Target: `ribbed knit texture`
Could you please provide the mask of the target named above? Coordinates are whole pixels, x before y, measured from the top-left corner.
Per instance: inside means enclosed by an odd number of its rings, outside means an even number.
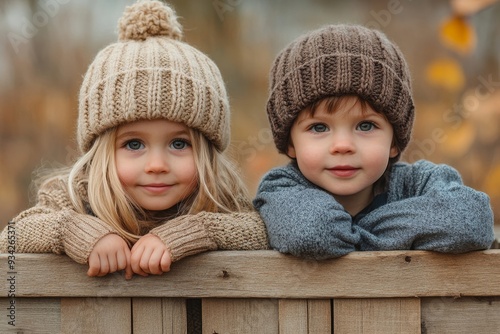
[[[103,237],[114,232],[112,228],[106,223],[93,216],[83,214],[79,214],[69,210],[64,213],[64,219],[63,223],[64,231],[62,239],[65,253],[78,263],[86,263],[95,244]]]
[[[85,75],[80,92],[77,136],[79,147],[82,152],[88,151],[96,137],[108,129],[124,123],[140,120],[165,119],[182,123],[201,132],[221,151],[228,146],[230,139],[230,120],[228,99],[223,80],[217,66],[202,52],[181,41],[182,29],[173,10],[159,1],[140,1],[126,9],[119,23],[119,41],[106,47],[98,53]]]
[[[201,218],[190,216],[183,216],[172,221],[168,222],[161,228],[151,230],[151,233],[158,236],[163,242],[171,248],[172,252],[172,261],[174,262],[186,256],[193,255],[208,250],[213,250],[217,249],[217,245],[214,241],[210,239],[206,229]]]
[[[387,39],[385,35],[378,31],[355,25],[330,25],[318,30],[313,31],[298,38],[280,52],[273,64],[270,74],[270,94],[267,104],[267,111],[276,146],[280,153],[286,153],[288,144],[290,129],[299,112],[322,98],[330,96],[356,95],[367,101],[379,112],[385,114],[394,129],[394,135],[398,138],[401,150],[405,148],[410,140],[414,114],[414,107],[411,90],[411,82],[409,69],[399,48]]]

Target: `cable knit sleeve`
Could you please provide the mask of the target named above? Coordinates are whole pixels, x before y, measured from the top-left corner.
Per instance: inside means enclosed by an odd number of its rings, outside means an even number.
[[[158,236],[170,249],[172,253],[173,261],[177,261],[187,256],[196,254],[210,250],[251,250],[268,249],[267,237],[264,224],[256,212],[214,213],[202,212],[195,215],[186,215],[170,220],[164,224],[151,230],[150,233]]]
[[[362,235],[361,250],[417,249],[453,253],[458,253],[489,248],[494,239],[493,224],[493,215],[487,195],[464,185],[458,172],[449,166],[445,165],[436,165],[426,161],[420,161],[411,165],[400,163],[394,166],[389,187],[389,193],[388,204],[375,210],[363,218],[359,223]]]
[[[78,263],[86,263],[89,255],[95,244],[102,237],[113,232],[109,226],[97,218],[89,215],[75,213],[62,180],[57,180],[43,186],[38,193],[38,202],[35,206],[22,212],[10,222],[0,235],[0,252],[6,252],[8,245],[8,231],[9,227],[15,231],[15,251],[19,253],[50,253],[61,254],[65,253]]]
[[[300,173],[297,168],[290,164],[286,167],[274,169],[264,176],[260,184],[253,204],[259,212],[267,227],[270,245],[278,251],[302,257],[321,259],[339,257],[355,251],[360,239],[359,231],[352,223],[352,218],[331,195],[306,180]]]

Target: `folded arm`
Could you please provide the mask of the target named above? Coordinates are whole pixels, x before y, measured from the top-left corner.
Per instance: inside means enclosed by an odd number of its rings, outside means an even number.
[[[177,261],[185,257],[210,250],[256,250],[269,248],[267,238],[265,227],[257,212],[250,211],[248,212],[222,213],[201,212],[194,215],[184,215],[168,221],[163,224],[151,230],[150,233],[158,236],[170,249],[172,256],[172,262]]]
[[[15,251],[19,253],[51,253],[60,254],[65,253],[78,263],[87,263],[91,251],[99,239],[113,231],[107,224],[95,217],[84,214],[80,214],[74,211],[63,184],[56,181],[40,189],[36,206],[22,212],[0,233],[0,251],[5,252],[10,244],[8,243],[9,226],[11,231],[15,231]]]
[[[399,164],[394,168],[389,191],[389,203],[367,215],[359,222],[361,234],[361,250],[419,249],[451,253],[459,253],[489,248],[494,239],[493,226],[493,215],[487,195],[464,185],[457,171],[447,165],[435,165],[423,160],[412,165]]]
[[[339,257],[356,250],[360,238],[359,229],[352,224],[352,218],[331,195],[305,180],[298,170],[289,164],[289,166],[272,170],[261,181],[254,203],[266,225],[270,244],[274,249],[284,253],[289,253],[296,256],[319,259]]]

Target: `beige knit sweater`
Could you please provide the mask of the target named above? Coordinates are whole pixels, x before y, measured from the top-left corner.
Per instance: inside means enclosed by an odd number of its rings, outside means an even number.
[[[91,215],[80,214],[75,211],[63,182],[52,182],[40,188],[36,206],[22,212],[9,223],[11,230],[15,230],[15,252],[20,253],[47,253],[66,254],[79,263],[87,263],[88,258],[94,246],[100,238],[111,233],[116,233],[113,228],[101,220]],[[268,249],[268,242],[265,227],[257,212],[238,212],[227,214],[202,212],[195,215],[186,215],[175,218],[160,224],[148,232],[159,236],[172,252],[172,260],[177,261],[184,257],[209,250],[245,250]],[[8,246],[7,226],[0,235],[0,252],[7,252]]]

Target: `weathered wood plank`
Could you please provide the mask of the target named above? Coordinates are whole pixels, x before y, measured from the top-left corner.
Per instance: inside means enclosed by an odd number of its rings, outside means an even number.
[[[279,299],[279,333],[282,334],[289,333],[298,334],[302,333],[319,334],[331,334],[331,328],[332,319],[331,310],[331,301],[329,300],[299,299]]]
[[[133,334],[162,334],[163,330],[162,298],[132,298],[132,304]]]
[[[500,265],[500,249],[455,255],[418,251],[356,252],[338,259],[322,261],[308,261],[270,251],[231,251],[211,252],[187,258],[173,264],[171,272],[158,276],[141,277],[137,276],[127,282],[120,273],[99,278],[86,277],[86,266],[77,264],[67,257],[48,254],[16,254],[16,296],[23,297],[45,296],[54,297],[94,297],[105,296],[128,297],[184,297],[275,298],[375,298],[383,297],[470,296],[500,296]],[[0,296],[8,296],[9,285],[0,285]],[[7,267],[7,257],[4,253],[0,257],[0,266]],[[52,272],[59,272],[57,277]]]
[[[308,332],[311,334],[328,334],[332,333],[332,309],[331,300],[327,299],[327,300],[320,299],[316,300],[310,299],[308,301]]]
[[[385,298],[381,299],[334,299],[334,332],[345,334],[395,334],[420,334],[421,327],[420,316],[420,302],[418,298]]]
[[[185,300],[181,298],[176,299],[170,298],[132,298],[133,333],[136,334],[178,334],[187,333],[186,310]]]
[[[422,298],[422,332],[428,334],[455,333],[459,334],[480,333],[500,333],[500,298],[474,297],[465,297],[463,298]]]
[[[162,307],[163,315],[162,313],[163,325],[163,334],[180,334],[187,333],[187,324],[186,303],[185,299],[177,298],[162,298]]]
[[[4,298],[0,298],[0,320],[0,333],[30,333],[49,334],[60,333],[61,319],[61,306],[60,299],[56,298],[16,298],[13,304],[11,304],[12,299]],[[14,305],[14,309],[11,305]]]
[[[121,334],[132,333],[131,304],[130,298],[61,298],[61,333],[84,334],[90,333],[99,334]]]
[[[203,334],[224,333],[248,333],[271,334],[278,334],[278,301],[271,299],[209,299],[202,299],[202,322]]]
[[[280,299],[279,302],[279,334],[308,334],[308,301],[304,299],[295,299],[291,300],[287,299]]]
[[[449,255],[417,251],[374,252],[354,253],[337,260],[321,261],[308,261],[270,251],[242,252],[213,252],[186,259],[174,265],[172,271],[161,276],[139,277],[126,281],[121,273],[101,278],[86,277],[86,268],[63,256],[43,254],[16,254],[15,271],[5,271],[0,290],[4,297],[0,299],[4,322],[0,322],[0,333],[34,332],[40,333],[187,333],[186,298],[202,296],[202,308],[204,333],[329,333],[333,330],[342,333],[423,333],[496,333],[500,327],[500,249],[459,255]],[[15,327],[9,324],[11,302],[15,304]],[[0,265],[7,260],[5,255],[0,255]],[[414,296],[438,296],[419,299]],[[15,294],[15,298],[5,298]]]

